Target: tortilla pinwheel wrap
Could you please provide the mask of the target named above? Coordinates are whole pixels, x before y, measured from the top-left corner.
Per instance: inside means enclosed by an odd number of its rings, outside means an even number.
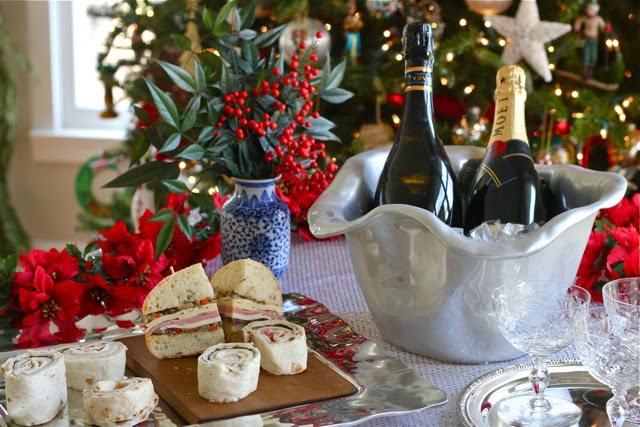
[[[146,378],[133,377],[116,381],[100,381],[92,388],[83,392],[83,403],[85,414],[84,422],[102,427],[131,427],[146,420],[158,403],[159,398],[155,392],[151,380]]]
[[[245,342],[251,342],[259,349],[261,356],[261,368],[275,375],[290,375],[303,372],[307,366],[307,348],[305,330],[300,326],[281,319],[268,320],[252,322],[243,328],[243,334]]]
[[[198,388],[200,396],[212,402],[235,402],[247,396],[257,389],[260,367],[261,355],[252,343],[221,343],[208,348],[198,359]]]
[[[99,381],[108,380],[115,381],[124,377],[126,361],[126,346],[119,342],[99,341],[66,348],[62,350],[66,367],[67,384],[70,389],[83,390],[91,388]]]
[[[65,374],[65,367],[62,355],[57,351],[29,351],[7,360],[1,368],[5,378],[5,388],[8,412],[14,423],[24,425],[35,425],[44,423],[53,419],[65,405],[67,400],[67,390]]]

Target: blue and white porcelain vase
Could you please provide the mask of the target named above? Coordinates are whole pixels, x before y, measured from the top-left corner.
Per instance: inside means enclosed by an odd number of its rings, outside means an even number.
[[[276,179],[252,180],[234,178],[235,186],[235,192],[222,208],[221,219],[221,251],[224,264],[240,259],[249,258],[262,263],[269,267],[277,278],[281,277],[287,268],[290,249],[290,214],[286,203],[275,194]]]

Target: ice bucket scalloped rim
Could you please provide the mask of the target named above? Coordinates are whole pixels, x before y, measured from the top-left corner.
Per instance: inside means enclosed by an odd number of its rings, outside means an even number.
[[[587,218],[598,210],[615,206],[623,197],[627,187],[626,180],[621,175],[610,172],[594,171],[573,165],[535,165],[539,173],[575,175],[574,182],[586,179],[608,187],[602,191],[605,195],[592,203],[572,209],[553,218],[535,232],[517,241],[493,244],[473,240],[445,225],[432,213],[417,207],[397,204],[378,206],[364,215],[352,220],[347,220],[343,209],[351,198],[358,195],[341,193],[346,183],[355,183],[354,179],[362,179],[362,171],[366,163],[376,156],[388,152],[390,147],[384,147],[359,154],[347,160],[330,185],[309,210],[308,220],[312,234],[321,239],[348,233],[367,226],[382,215],[392,214],[413,219],[421,223],[429,230],[449,249],[488,259],[506,259],[515,258],[524,253],[533,254],[545,248],[549,243],[558,238],[565,229]],[[470,146],[447,146],[446,149],[457,172],[461,166],[461,162],[471,159],[481,159],[486,149]]]

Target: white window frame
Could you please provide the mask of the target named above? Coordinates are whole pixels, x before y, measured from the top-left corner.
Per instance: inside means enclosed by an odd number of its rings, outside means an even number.
[[[32,128],[29,134],[32,146],[33,158],[35,162],[80,164],[101,151],[121,145],[126,136],[127,129],[130,125],[131,114],[120,114],[120,118],[109,120],[97,118],[98,111],[92,110],[79,111],[73,107],[73,58],[71,1],[51,0],[46,2],[36,1],[26,2],[29,35],[28,54],[35,76],[30,83],[31,91],[31,122]],[[98,52],[90,52],[95,56]]]

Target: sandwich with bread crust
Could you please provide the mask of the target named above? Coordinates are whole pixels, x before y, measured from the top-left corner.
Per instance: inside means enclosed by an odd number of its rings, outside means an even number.
[[[241,259],[227,264],[215,273],[211,280],[211,284],[215,290],[226,342],[244,342],[242,327],[254,321],[278,318],[282,316],[283,308],[282,294],[277,280],[269,268],[259,262],[248,259]]]
[[[144,302],[142,309],[143,318],[146,325],[145,337],[147,347],[152,354],[158,358],[175,358],[200,354],[210,346],[224,342],[224,338],[218,306],[214,298],[214,292],[201,264],[198,263],[167,276],[150,292]]]

